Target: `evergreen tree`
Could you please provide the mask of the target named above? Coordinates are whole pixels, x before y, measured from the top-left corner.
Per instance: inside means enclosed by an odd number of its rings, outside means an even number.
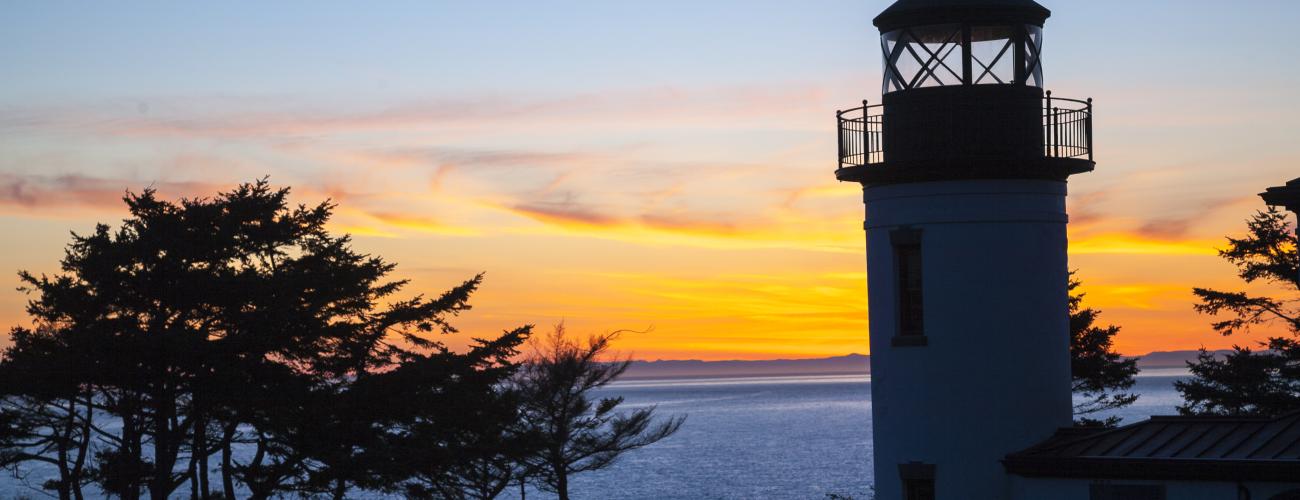
[[[618,332],[590,336],[583,342],[569,338],[561,323],[544,340],[536,343],[533,352],[522,367],[516,380],[516,386],[522,396],[524,421],[540,440],[538,451],[524,459],[524,475],[541,480],[541,487],[558,495],[561,500],[569,500],[569,478],[574,474],[602,469],[610,465],[625,452],[652,444],[675,433],[685,421],[683,416],[655,423],[653,406],[626,413],[615,411],[624,400],[620,397],[593,399],[592,392],[612,382],[628,368],[630,360],[603,360]]]
[[[530,333],[531,326],[508,332],[496,341],[481,340],[463,356],[447,361],[430,358],[407,364],[384,377],[380,382],[395,393],[410,387],[421,387],[404,398],[404,404],[387,408],[395,413],[389,428],[405,469],[398,469],[411,480],[405,483],[405,494],[411,498],[472,499],[495,499],[511,482],[518,462],[535,449],[536,441],[520,424],[520,401],[517,391],[502,382],[515,374],[519,366],[513,358],[518,341]],[[421,380],[440,380],[441,384],[415,384]],[[501,346],[503,340],[510,345]]]
[[[20,275],[33,297],[27,308],[38,330],[14,329],[14,345],[0,362],[0,439],[0,455],[9,465],[32,459],[72,465],[52,489],[63,492],[91,478],[107,493],[121,498],[170,498],[188,483],[190,497],[235,496],[241,484],[257,499],[292,492],[343,497],[354,488],[394,490],[404,479],[402,437],[389,431],[420,416],[404,403],[454,387],[457,397],[444,399],[445,407],[420,409],[425,413],[496,412],[493,389],[511,376],[513,367],[503,363],[528,336],[525,328],[476,345],[468,355],[452,352],[436,337],[457,332],[447,321],[464,310],[483,277],[478,275],[438,297],[396,298],[407,282],[388,278],[395,265],[352,250],[349,236],[333,236],[325,229],[334,205],[290,206],[287,189],[273,189],[264,180],[207,198],[165,201],[150,190],[124,197],[130,215],[117,230],[101,224],[90,235],[74,235],[57,276]],[[477,439],[474,427],[456,428],[457,420],[443,419],[441,432],[465,441]],[[61,433],[59,440],[31,441],[32,432]],[[234,449],[251,446],[254,457],[241,460]],[[116,419],[116,425],[90,425],[102,415]],[[209,470],[220,472],[220,488],[208,483]],[[72,423],[51,428],[51,419]]]
[[[1096,413],[1118,409],[1130,405],[1138,399],[1137,394],[1127,392],[1135,383],[1135,377],[1139,370],[1136,365],[1138,358],[1125,358],[1113,350],[1113,340],[1121,328],[1110,324],[1101,328],[1095,324],[1102,311],[1083,307],[1084,293],[1072,293],[1081,283],[1072,277],[1068,287],[1071,292],[1069,304],[1071,340],[1070,348],[1072,377],[1072,392],[1082,401],[1073,406],[1077,426],[1116,426],[1120,420],[1116,415],[1100,420],[1087,417]]]
[[[1297,240],[1287,223],[1287,215],[1273,208],[1254,214],[1248,222],[1248,234],[1243,238],[1228,238],[1229,247],[1219,252],[1220,256],[1237,267],[1239,277],[1246,283],[1266,283],[1276,286],[1292,297],[1274,297],[1201,288],[1193,289],[1200,302],[1194,308],[1203,314],[1227,317],[1211,324],[1214,330],[1225,336],[1248,332],[1252,327],[1267,324],[1280,326],[1289,332],[1289,336],[1273,337],[1259,344],[1260,350],[1237,346],[1226,356],[1220,359],[1202,348],[1196,361],[1188,363],[1193,376],[1191,380],[1175,383],[1185,400],[1179,411],[1186,414],[1234,415],[1275,415],[1300,409],[1300,314],[1294,294],[1300,290],[1300,255],[1297,251]]]

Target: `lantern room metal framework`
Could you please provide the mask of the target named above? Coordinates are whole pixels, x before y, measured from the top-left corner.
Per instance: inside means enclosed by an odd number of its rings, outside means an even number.
[[[1042,27],[1031,24],[1001,25],[984,25],[967,22],[924,26],[904,27],[884,33],[881,38],[885,75],[882,93],[938,86],[996,84],[1019,84],[1042,87],[1043,79],[1041,55],[1042,43]]]

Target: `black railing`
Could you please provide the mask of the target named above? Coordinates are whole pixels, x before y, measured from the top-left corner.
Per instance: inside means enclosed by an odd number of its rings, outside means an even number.
[[[1090,162],[1093,158],[1092,122],[1093,110],[1092,98],[1085,100],[1054,98],[1049,90],[1045,96],[1044,117],[1044,134],[1045,156],[1049,158],[1087,158]]]
[[[1093,147],[1092,128],[1093,108],[1092,99],[1081,100],[1053,97],[1049,90],[1044,98],[1042,117],[1043,137],[1043,158],[1078,159],[1093,160]],[[888,154],[885,147],[884,130],[888,117],[884,112],[883,105],[870,105],[864,100],[862,107],[837,112],[839,164],[840,168],[880,164],[885,162]]]
[[[884,161],[883,133],[883,105],[871,105],[864,100],[861,107],[837,112],[839,132],[838,147],[840,168],[881,163]]]

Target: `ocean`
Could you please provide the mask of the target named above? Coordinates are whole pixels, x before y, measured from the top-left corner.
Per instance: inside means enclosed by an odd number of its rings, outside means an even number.
[[[677,434],[652,446],[629,453],[608,469],[575,476],[571,492],[576,499],[826,499],[831,494],[858,499],[870,498],[872,478],[870,377],[863,375],[824,376],[622,381],[605,388],[605,394],[625,397],[624,408],[655,406],[660,415],[687,415],[686,423]],[[1174,415],[1181,400],[1172,382],[1187,376],[1184,369],[1144,370],[1133,390],[1141,395],[1135,404],[1116,413],[1125,422],[1139,421],[1153,415]],[[518,499],[517,489],[502,497]],[[530,491],[527,498],[549,498]]]
[[[684,415],[688,418],[678,433],[654,445],[627,453],[609,468],[572,477],[571,494],[574,499],[827,499],[830,494],[862,500],[869,499],[872,474],[870,378],[865,375],[802,376],[618,381],[600,391],[599,396],[624,396],[623,409],[653,406],[661,416]],[[1134,389],[1141,396],[1137,403],[1117,413],[1128,423],[1154,415],[1174,414],[1180,399],[1172,382],[1186,376],[1185,370],[1143,370]],[[45,497],[37,489],[43,474],[39,469],[22,480],[8,472],[0,473],[0,499]],[[525,492],[528,499],[547,499],[555,496],[531,489]],[[522,495],[513,487],[500,498],[515,499]],[[383,495],[357,494],[356,498],[395,498]]]

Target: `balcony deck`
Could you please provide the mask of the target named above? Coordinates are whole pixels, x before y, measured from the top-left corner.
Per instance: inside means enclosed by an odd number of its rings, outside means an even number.
[[[1025,113],[1015,109],[1002,116],[986,107],[975,109],[922,108],[863,103],[861,107],[837,112],[838,140],[838,168],[836,174],[840,180],[869,183],[990,177],[1062,178],[1093,170],[1092,100],[1058,98],[1047,92],[1031,99],[1041,99],[1041,132],[1023,127],[1034,116],[1032,107]],[[1017,95],[1015,107],[1034,106]]]

